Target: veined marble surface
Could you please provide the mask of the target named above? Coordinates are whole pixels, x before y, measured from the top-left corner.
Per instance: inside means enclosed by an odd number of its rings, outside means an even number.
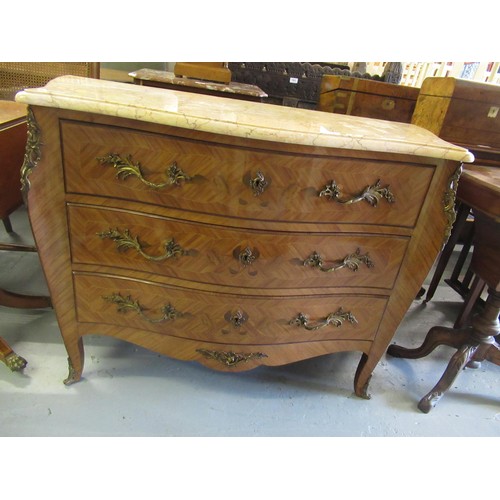
[[[251,96],[264,98],[268,96],[262,89],[254,85],[236,82],[230,82],[229,84],[213,82],[191,78],[176,77],[174,73],[165,71],[155,70],[145,68],[129,73],[132,78],[145,81],[161,82],[174,85],[212,90],[232,94],[242,94]]]
[[[63,76],[53,80],[44,87],[24,90],[16,95],[16,101],[28,104],[95,113],[239,137],[276,142],[359,150],[399,153],[468,162],[472,162],[475,158],[469,151],[444,141],[425,129],[408,124],[252,102],[192,93],[72,76]]]

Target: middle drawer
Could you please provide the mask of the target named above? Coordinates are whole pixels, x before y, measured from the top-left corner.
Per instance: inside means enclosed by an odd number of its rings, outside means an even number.
[[[392,288],[407,247],[408,239],[403,237],[357,234],[280,232],[248,230],[159,217],[118,209],[68,204],[72,259],[75,264],[97,264],[125,269],[133,269],[196,282],[248,288],[263,288],[373,287],[387,290]]]

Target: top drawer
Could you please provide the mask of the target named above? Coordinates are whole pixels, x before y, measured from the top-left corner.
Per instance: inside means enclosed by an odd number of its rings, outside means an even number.
[[[414,227],[433,174],[433,167],[392,162],[276,152],[216,144],[116,127],[68,121],[62,121],[63,157],[67,192],[99,195],[138,201],[209,214],[219,214],[249,219],[281,221],[367,223],[409,227]]]

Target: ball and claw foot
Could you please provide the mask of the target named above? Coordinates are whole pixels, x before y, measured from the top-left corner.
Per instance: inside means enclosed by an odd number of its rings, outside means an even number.
[[[3,360],[7,367],[12,371],[19,371],[23,370],[26,366],[27,365],[27,361],[25,359],[13,352],[12,353],[6,356]]]

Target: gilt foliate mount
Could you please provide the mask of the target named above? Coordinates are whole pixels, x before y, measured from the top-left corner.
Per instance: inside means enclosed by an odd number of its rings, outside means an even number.
[[[29,176],[36,167],[41,158],[41,132],[31,107],[28,107],[27,116],[27,140],[23,164],[21,168],[21,190],[24,201],[27,202],[27,197],[30,186]]]

